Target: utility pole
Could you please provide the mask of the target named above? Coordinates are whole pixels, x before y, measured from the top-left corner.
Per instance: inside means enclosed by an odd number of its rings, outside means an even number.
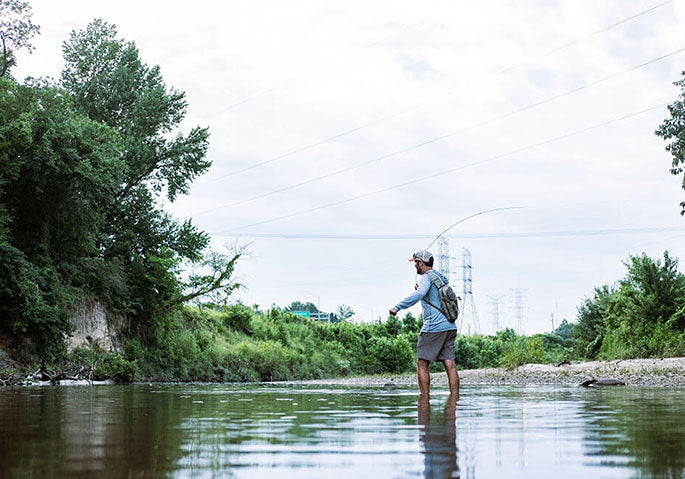
[[[487,296],[491,299],[490,303],[493,307],[492,312],[492,325],[493,333],[497,333],[500,329],[500,318],[499,314],[500,314],[499,308],[501,301],[503,297],[501,296]]]
[[[555,329],[555,323],[554,314],[553,311],[550,315],[551,318],[552,328],[551,332],[553,333]]]
[[[515,312],[516,324],[517,333],[520,335],[524,335],[523,326],[523,313],[524,309],[523,304],[523,293],[528,290],[524,288],[512,288],[511,290],[514,294],[514,298],[515,304],[514,308]]]

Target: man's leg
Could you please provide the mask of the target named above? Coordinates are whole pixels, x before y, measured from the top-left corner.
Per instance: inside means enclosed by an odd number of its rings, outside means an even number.
[[[429,394],[430,384],[430,377],[429,366],[430,362],[427,360],[419,358],[417,361],[417,373],[419,386],[421,395]]]
[[[454,360],[442,360],[447,376],[450,390],[450,394],[458,397],[460,384],[460,381],[456,365]]]

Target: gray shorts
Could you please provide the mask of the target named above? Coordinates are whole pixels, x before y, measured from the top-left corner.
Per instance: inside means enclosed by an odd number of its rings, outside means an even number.
[[[456,330],[449,330],[438,332],[421,332],[418,338],[417,345],[417,358],[430,361],[455,360],[455,349],[454,345],[456,336]]]

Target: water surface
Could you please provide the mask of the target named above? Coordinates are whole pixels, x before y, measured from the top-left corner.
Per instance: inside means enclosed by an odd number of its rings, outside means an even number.
[[[246,385],[150,385],[120,386],[77,386],[0,388],[0,477],[275,477],[279,479],[310,477],[384,478],[389,477],[549,477],[560,478],[685,477],[685,389],[651,388],[614,388],[465,386],[455,403],[444,390],[435,390],[429,401],[421,401],[415,389],[354,388],[318,386]]]

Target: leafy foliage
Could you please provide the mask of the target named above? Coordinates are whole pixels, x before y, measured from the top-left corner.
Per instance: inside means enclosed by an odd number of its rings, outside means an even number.
[[[159,206],[164,196],[169,202],[186,193],[193,180],[211,165],[205,157],[208,144],[208,129],[196,127],[185,133],[179,130],[187,108],[184,93],[166,87],[158,67],[148,67],[140,58],[135,44],[117,38],[115,27],[97,19],[82,31],[74,32],[63,47],[66,63],[59,85],[49,80],[26,80],[22,85],[7,77],[0,77],[0,248],[3,254],[0,260],[0,332],[10,335],[17,345],[27,342],[29,351],[48,361],[60,356],[65,335],[69,333],[69,306],[84,295],[102,299],[126,315],[131,333],[146,341],[156,335],[155,329],[170,319],[183,303],[196,298],[220,302],[239,286],[230,280],[241,250],[227,256],[208,251],[209,237],[188,221],[176,221]],[[0,0],[0,32],[4,39],[12,38],[14,47],[30,48],[30,36],[38,31],[29,21],[27,4],[11,0]],[[16,16],[4,16],[9,8]],[[183,274],[191,266],[192,274]]]
[[[673,83],[680,88],[680,98],[668,106],[670,118],[665,119],[655,132],[656,135],[670,142],[667,144],[666,149],[673,157],[672,164],[670,172],[675,175],[683,175],[682,184],[683,189],[685,189],[685,71],[682,71],[683,78]],[[685,215],[685,201],[680,203],[681,209],[681,215]]]
[[[683,313],[685,306],[685,275],[677,271],[678,261],[665,252],[662,261],[650,258],[644,254],[640,256],[632,256],[624,263],[627,269],[626,276],[617,283],[616,287],[603,286],[596,289],[594,297],[586,300],[579,308],[578,321],[574,333],[580,355],[589,358],[619,358],[672,356],[685,353],[685,323]]]
[[[352,317],[353,317],[355,313],[353,309],[349,306],[345,304],[341,304],[337,309],[334,316],[336,320],[346,321]]]
[[[263,381],[305,379],[366,374],[409,373],[416,371],[415,345],[419,330],[414,327],[404,327],[412,321],[401,321],[392,316],[382,323],[356,325],[348,322],[330,323],[306,319],[276,308],[266,312],[258,312],[240,303],[228,306],[207,308],[185,308],[181,314],[176,314],[159,329],[154,339],[144,346],[139,339],[128,340],[123,358],[139,367],[137,378],[143,380],[220,381]],[[514,366],[529,362],[557,362],[571,354],[573,342],[554,335],[537,335],[531,338],[518,336],[510,329],[493,336],[458,336],[456,343],[456,361],[459,368]]]
[[[311,313],[315,313],[319,312],[319,311],[316,305],[310,302],[293,301],[290,305],[285,308],[285,311],[289,312],[302,311],[306,311]]]
[[[2,45],[2,63],[0,67],[0,77],[4,77],[10,67],[16,64],[15,51],[19,49],[24,48],[30,52],[34,49],[31,43],[31,38],[39,33],[40,27],[32,23],[31,18],[31,8],[28,3],[17,0],[0,0],[0,42]]]

